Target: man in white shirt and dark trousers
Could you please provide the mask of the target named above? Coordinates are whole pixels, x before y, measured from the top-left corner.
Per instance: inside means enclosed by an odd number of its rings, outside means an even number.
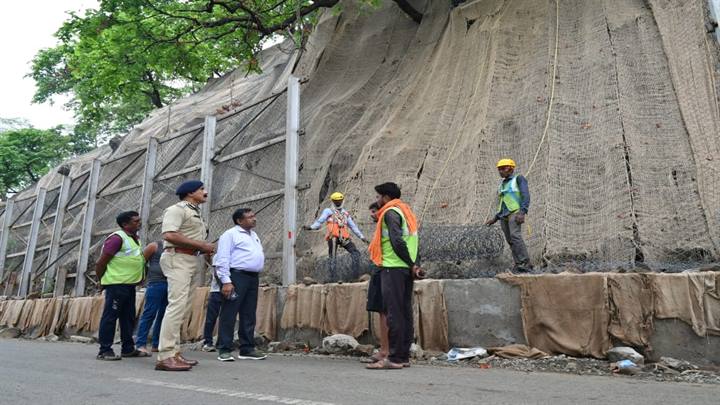
[[[255,349],[254,334],[259,283],[259,275],[264,265],[264,255],[261,243],[257,235],[253,230],[256,225],[255,214],[249,208],[241,208],[234,212],[232,218],[235,226],[222,234],[218,242],[217,252],[214,258],[214,264],[217,275],[222,285],[221,290],[223,298],[220,314],[217,349],[219,353],[218,360],[223,361],[232,361],[233,339],[236,317],[240,315],[238,335],[240,340],[239,359],[261,360],[267,358],[264,353],[259,352]]]

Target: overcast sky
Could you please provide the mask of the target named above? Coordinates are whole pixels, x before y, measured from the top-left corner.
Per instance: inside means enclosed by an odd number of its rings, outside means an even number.
[[[58,99],[54,105],[44,104],[30,104],[35,90],[34,80],[22,77],[30,71],[30,62],[34,55],[41,49],[54,46],[57,40],[53,35],[67,17],[66,11],[76,11],[97,6],[97,0],[44,0],[39,2],[19,1],[2,1],[2,11],[0,11],[0,50],[3,57],[0,63],[0,118],[26,118],[37,128],[47,128],[62,124],[68,125],[73,123],[72,113],[64,110],[63,105],[66,100]]]

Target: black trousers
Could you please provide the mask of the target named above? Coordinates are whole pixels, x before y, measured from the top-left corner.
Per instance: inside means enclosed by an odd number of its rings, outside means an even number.
[[[330,259],[330,281],[333,282],[337,281],[338,277],[336,265],[336,255],[338,247],[343,247],[351,256],[352,261],[351,276],[351,280],[355,280],[360,276],[359,272],[360,264],[360,253],[352,241],[348,241],[343,245],[339,243],[337,239],[332,238],[327,241],[329,250],[328,255]]]
[[[218,338],[218,349],[220,353],[232,352],[233,348],[233,338],[236,319],[240,315],[238,334],[240,342],[240,354],[248,354],[255,349],[254,333],[256,322],[256,315],[259,281],[259,273],[252,273],[231,269],[230,276],[236,295],[236,299],[228,299],[223,296],[220,312],[220,318]]]
[[[136,320],[135,297],[135,285],[119,284],[104,286],[105,296],[105,300],[104,307],[100,322],[98,334],[98,340],[100,345],[99,354],[105,353],[111,351],[115,334],[116,323],[119,322],[122,344],[121,353],[131,353],[136,349],[132,335]]]
[[[203,337],[204,339],[204,344],[211,346],[213,345],[213,334],[215,326],[220,310],[222,302],[222,292],[211,292],[208,298],[206,314]]]
[[[414,338],[412,300],[413,288],[413,281],[409,268],[381,268],[381,281],[382,299],[385,309],[389,331],[389,360],[394,363],[405,363],[409,361],[410,347]]]

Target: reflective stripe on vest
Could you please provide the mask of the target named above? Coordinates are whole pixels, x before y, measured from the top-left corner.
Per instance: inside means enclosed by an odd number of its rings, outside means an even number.
[[[145,262],[140,244],[123,231],[117,231],[109,236],[117,235],[122,239],[123,243],[121,248],[109,262],[101,280],[101,285],[128,284],[134,284],[140,282],[143,276]]]
[[[384,219],[381,224],[382,228],[381,244],[382,250],[382,267],[395,268],[409,268],[409,266],[397,255],[393,249],[390,241],[388,229]],[[403,239],[406,243],[412,261],[415,262],[417,258],[418,246],[418,237],[417,233],[411,234],[408,229],[407,222],[401,210],[397,206],[389,209],[396,212],[401,216],[402,222]]]
[[[498,188],[498,212],[502,212],[502,208],[503,202],[511,213],[520,210],[521,194],[517,182],[517,177],[513,176],[508,182],[502,181],[501,182]]]

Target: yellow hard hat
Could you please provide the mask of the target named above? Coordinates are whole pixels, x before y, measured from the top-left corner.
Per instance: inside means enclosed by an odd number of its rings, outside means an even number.
[[[335,192],[331,194],[330,199],[333,201],[339,201],[344,200],[344,197],[342,193],[338,192]]]
[[[500,159],[497,164],[497,168],[509,166],[510,167],[515,168],[516,166],[515,162],[511,159]]]

